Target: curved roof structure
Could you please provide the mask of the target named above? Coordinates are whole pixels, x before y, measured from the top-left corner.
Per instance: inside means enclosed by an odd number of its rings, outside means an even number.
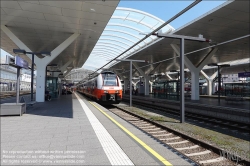
[[[129,48],[137,42],[144,37],[143,33],[149,33],[164,23],[164,21],[148,13],[141,11],[129,8],[124,8],[118,7],[113,14],[107,25],[95,46],[86,62],[83,66],[85,68],[94,70],[108,62],[108,60],[112,59],[116,57]],[[141,49],[145,46],[158,39],[157,37],[151,36],[129,51],[123,54],[120,58],[123,58],[134,52],[135,52]],[[175,29],[169,25],[168,25],[161,29],[163,33],[169,33]],[[109,65],[112,66],[114,62]]]
[[[210,39],[214,42],[210,43],[204,42],[204,43],[192,41],[185,41],[185,57],[190,60],[195,67],[198,67],[203,61],[207,60],[206,64],[212,63],[223,64],[230,64],[231,67],[222,71],[222,74],[234,74],[240,72],[249,72],[249,42],[250,36],[249,31],[249,1],[226,1],[226,2],[193,20],[172,32],[172,34],[179,35],[191,36],[195,37],[201,34],[208,39]],[[137,63],[138,67],[141,71],[136,70],[132,73],[134,77],[138,77],[142,75],[141,73],[145,73],[145,75],[151,75],[164,73],[170,74],[169,71],[174,70],[179,70],[179,57],[173,47],[178,45],[180,43],[178,39],[170,39],[160,38],[160,39],[147,46],[142,50],[136,52],[130,55],[130,59],[144,60],[143,59],[149,60],[149,64],[141,63]],[[130,66],[128,62],[115,62],[112,68],[123,72],[119,73],[125,78],[129,78],[129,74]],[[203,66],[203,70],[206,70],[206,74],[210,76],[215,73],[216,67]],[[216,47],[218,50],[209,58],[209,53]]]

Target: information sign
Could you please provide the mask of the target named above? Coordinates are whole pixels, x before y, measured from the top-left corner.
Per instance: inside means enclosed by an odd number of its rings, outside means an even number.
[[[245,77],[250,77],[250,72],[241,72],[243,73],[238,73],[238,77],[242,77],[247,78]]]
[[[28,62],[21,58],[22,57],[16,56],[15,57],[15,65],[19,66],[19,67],[28,69]]]

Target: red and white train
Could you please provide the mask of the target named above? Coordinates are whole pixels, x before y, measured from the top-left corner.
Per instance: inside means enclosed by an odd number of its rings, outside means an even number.
[[[104,71],[98,75],[94,78],[93,78],[88,81],[82,83],[77,85],[77,91],[83,94],[96,100],[102,104],[119,104],[122,99],[122,86],[121,82],[119,78],[114,72],[108,71]]]

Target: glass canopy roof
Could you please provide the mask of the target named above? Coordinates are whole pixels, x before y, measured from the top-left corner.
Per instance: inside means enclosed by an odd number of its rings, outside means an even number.
[[[118,7],[113,14],[107,25],[95,46],[86,62],[83,67],[87,69],[95,70],[101,67],[106,64],[112,59],[116,57],[129,48],[144,37],[146,36],[139,33],[147,34],[151,32],[155,29],[164,23],[164,21],[148,13],[133,9],[129,8],[124,8]],[[152,42],[159,39],[155,36],[151,36],[140,43],[129,51],[125,53],[118,58],[121,59],[127,57],[134,52],[137,51]],[[167,25],[161,29],[163,33],[169,33],[175,29],[169,25]],[[111,66],[117,62],[115,61],[111,63],[108,65]]]

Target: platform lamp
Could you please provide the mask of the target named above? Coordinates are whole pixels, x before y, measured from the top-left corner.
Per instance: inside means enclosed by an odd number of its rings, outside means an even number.
[[[20,49],[13,49],[13,52],[16,54],[22,54],[27,55],[25,54],[30,54],[32,55],[32,59],[31,74],[31,101],[33,101],[33,83],[34,67],[34,57],[35,53],[36,55],[51,56],[51,53],[47,51],[37,52],[28,52],[24,50]]]
[[[220,68],[225,67],[230,67],[230,64],[220,64],[220,65],[216,63],[209,63],[211,64],[207,64],[207,66],[217,66],[218,68],[218,102],[220,105],[220,98],[221,84],[221,77]]]

